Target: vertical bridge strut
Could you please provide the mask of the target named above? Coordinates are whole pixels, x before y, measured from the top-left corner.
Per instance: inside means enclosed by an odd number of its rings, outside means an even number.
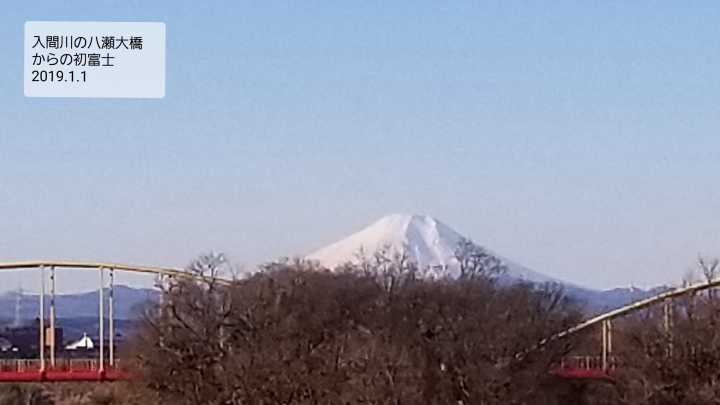
[[[673,355],[673,321],[674,323],[673,317],[674,313],[673,312],[674,309],[672,300],[669,298],[664,299],[664,321],[666,344],[667,342],[666,355],[669,357]]]
[[[114,357],[114,337],[115,333],[114,328],[114,269],[110,267],[109,273],[110,279],[109,302],[109,364],[112,368],[115,364]]]
[[[55,317],[56,317],[55,310],[55,292],[56,286],[55,267],[51,265],[50,270],[51,289],[50,302],[50,363],[52,368],[56,366],[55,352],[56,354],[56,336],[55,332],[56,328]],[[44,334],[44,331],[40,332]]]
[[[101,373],[105,371],[104,364],[104,318],[105,314],[104,307],[104,268],[100,266],[100,277],[99,300],[99,364],[99,368]]]
[[[40,265],[41,283],[41,290],[39,296],[39,341],[40,368],[40,372],[43,373],[45,372],[45,320],[44,322],[45,314],[45,305],[44,301],[45,289],[45,267]]]
[[[605,371],[609,370],[613,365],[611,360],[612,348],[612,324],[610,319],[602,321],[602,370]]]

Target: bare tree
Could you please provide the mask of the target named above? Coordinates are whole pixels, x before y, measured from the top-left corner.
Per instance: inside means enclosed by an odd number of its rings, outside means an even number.
[[[486,262],[468,260],[473,269],[481,269],[459,280],[446,279],[434,280],[415,277],[416,266],[403,257],[379,258],[357,271],[326,271],[315,264],[296,259],[264,265],[259,273],[224,287],[212,281],[219,263],[216,257],[203,257],[189,269],[210,276],[208,284],[171,279],[163,290],[164,300],[149,314],[139,336],[135,356],[146,387],[167,401],[183,404],[439,404],[556,404],[559,400],[548,370],[568,351],[567,342],[556,342],[523,359],[515,360],[512,355],[579,320],[579,311],[560,291],[521,283],[506,287],[483,281]],[[535,394],[541,390],[547,391],[542,401]]]
[[[458,262],[459,270],[459,278],[464,279],[469,279],[484,278],[490,280],[503,275],[507,269],[505,265],[496,257],[480,246],[467,239],[462,238],[458,243],[454,253],[455,258]]]
[[[614,339],[617,343],[617,356],[623,360],[611,389],[604,392],[605,397],[614,398],[615,403],[639,405],[666,405],[683,403],[701,405],[717,404],[720,392],[720,304],[711,291],[707,293],[689,294],[662,305],[650,308],[617,322]],[[716,279],[717,262],[700,259],[699,263],[702,274],[706,281]],[[588,400],[599,401],[596,396]]]
[[[55,403],[55,399],[51,392],[40,385],[32,384],[11,384],[4,387],[0,392],[0,405],[52,405]]]

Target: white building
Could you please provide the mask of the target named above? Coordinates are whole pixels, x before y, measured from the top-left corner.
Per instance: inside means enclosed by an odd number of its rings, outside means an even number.
[[[92,340],[88,337],[86,333],[84,333],[82,338],[79,340],[66,346],[66,350],[88,349],[92,349],[94,348],[94,344]]]

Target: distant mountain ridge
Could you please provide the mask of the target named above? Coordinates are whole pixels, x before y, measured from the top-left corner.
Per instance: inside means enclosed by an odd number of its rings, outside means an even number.
[[[158,290],[147,288],[135,288],[123,285],[115,285],[114,290],[114,315],[116,319],[136,319],[138,312],[149,301],[155,300],[158,295]],[[99,317],[99,290],[90,292],[67,294],[57,294],[55,298],[56,316],[68,318],[73,317],[80,318]],[[21,294],[15,290],[0,295],[0,319],[13,319],[17,317],[23,320],[34,319],[39,316],[39,294]],[[105,288],[104,293],[105,309],[107,314],[109,306],[109,289]],[[46,315],[49,310],[50,296],[46,293],[45,297]]]
[[[621,307],[630,303],[655,296],[667,290],[667,287],[655,287],[648,289],[642,289],[629,287],[627,288],[615,288],[607,290],[597,290],[581,288],[581,289],[565,286],[566,293],[571,296],[586,304],[588,313],[600,313]]]
[[[93,339],[97,339],[98,333],[98,292],[61,295],[56,296],[57,304],[57,325],[65,329],[65,338],[70,340],[79,339],[85,332]],[[648,290],[632,288],[620,288],[604,291],[565,287],[568,294],[586,303],[586,309],[588,316],[619,307],[628,303],[656,295],[666,289],[660,287]],[[131,334],[133,326],[138,319],[140,308],[149,301],[155,300],[158,295],[158,291],[150,289],[116,286],[115,323],[116,332],[124,336]],[[0,325],[5,326],[14,325],[15,318],[16,293],[7,293],[0,296]],[[37,295],[21,295],[20,324],[26,324],[37,318],[39,305]]]

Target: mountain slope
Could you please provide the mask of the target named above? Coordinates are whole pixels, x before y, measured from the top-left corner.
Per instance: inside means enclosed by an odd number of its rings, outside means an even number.
[[[362,230],[307,256],[307,259],[317,261],[324,266],[331,269],[346,263],[356,264],[366,258],[371,258],[374,254],[384,251],[392,257],[399,254],[404,254],[421,268],[447,267],[451,276],[456,276],[459,272],[457,260],[454,253],[463,236],[438,220],[425,215],[401,215],[397,214],[384,217]],[[660,292],[660,288],[645,290],[629,288],[618,288],[610,290],[597,290],[570,283],[538,272],[516,263],[486,248],[487,252],[499,259],[508,268],[504,278],[508,281],[521,280],[537,283],[557,283],[563,286],[567,294],[586,304],[588,312],[593,313],[616,308],[637,300],[649,297]]]
[[[340,241],[330,245],[308,256],[307,259],[314,260],[331,269],[346,263],[358,263],[365,257],[370,257],[384,250],[391,255],[404,254],[421,268],[447,267],[451,276],[455,276],[459,273],[458,262],[454,254],[462,239],[467,239],[443,223],[426,215],[405,215],[397,214],[384,217],[366,228]],[[507,268],[506,276],[513,279],[541,283],[549,282],[562,283],[560,280],[529,269],[486,249],[486,251],[499,259]]]

